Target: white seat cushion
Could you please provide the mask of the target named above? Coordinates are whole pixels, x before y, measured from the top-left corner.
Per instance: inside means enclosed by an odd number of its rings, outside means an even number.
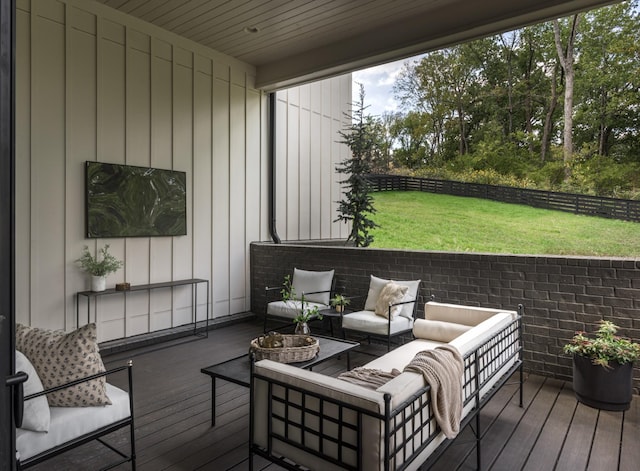
[[[413,325],[413,319],[409,319],[403,316],[397,316],[391,321],[390,332],[388,332],[389,327],[389,323],[388,319],[376,315],[375,312],[366,310],[343,315],[342,325],[343,329],[358,331],[378,335],[387,335],[388,333],[392,335],[405,331],[411,330]]]
[[[292,287],[295,293],[295,297],[299,300],[304,293],[305,301],[314,302],[328,305],[330,300],[331,290],[334,273],[334,270],[326,271],[308,271],[295,268],[292,281]],[[306,294],[314,292],[317,294]]]
[[[16,429],[16,448],[22,461],[68,441],[130,416],[129,397],[128,393],[106,382],[106,391],[113,404],[104,406],[78,407],[50,407],[51,417],[49,432],[36,432],[23,429]]]
[[[302,302],[297,300],[291,300],[289,301],[278,301],[272,302],[267,305],[267,314],[272,316],[293,319],[299,315],[302,309]],[[320,310],[329,308],[328,304],[324,304],[312,302],[305,302],[306,308],[309,309],[315,306]]]

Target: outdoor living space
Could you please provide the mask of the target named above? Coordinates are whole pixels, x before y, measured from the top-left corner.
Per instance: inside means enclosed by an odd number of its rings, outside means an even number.
[[[107,368],[134,360],[134,375],[137,470],[246,470],[249,450],[249,388],[219,380],[215,392],[217,404],[216,425],[211,427],[211,381],[199,369],[246,353],[250,340],[262,333],[262,318],[256,315],[254,319],[216,328],[205,338],[188,337],[123,352],[103,355]],[[518,406],[517,377],[501,388],[481,413],[483,469],[634,470],[640,459],[637,437],[640,432],[640,398],[635,396],[630,409],[624,413],[599,411],[577,403],[570,383],[525,373],[523,409]],[[97,444],[88,444],[32,469],[58,469],[95,470],[113,457],[112,453]],[[431,469],[444,470],[475,469],[474,435],[466,428]],[[386,352],[386,345],[363,345],[350,356],[352,367],[370,361],[370,354],[379,355]],[[346,357],[331,359],[313,370],[333,376],[346,370]],[[254,469],[283,469],[256,457]],[[326,324],[313,322],[313,332],[328,333]],[[116,441],[127,443],[124,431]],[[128,464],[116,469],[128,469]]]

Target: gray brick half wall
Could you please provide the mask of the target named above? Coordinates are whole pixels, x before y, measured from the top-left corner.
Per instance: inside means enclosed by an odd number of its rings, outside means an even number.
[[[335,269],[338,288],[348,295],[366,296],[371,275],[400,280],[422,279],[418,316],[422,315],[424,302],[434,293],[437,301],[499,308],[516,309],[518,304],[524,304],[525,369],[531,372],[562,379],[570,379],[572,375],[572,360],[562,352],[562,347],[576,330],[593,330],[601,319],[609,319],[621,327],[621,334],[640,341],[640,259],[626,259],[451,253],[374,249],[320,244],[289,244],[253,243],[251,247],[251,308],[254,313],[263,314],[265,306],[265,286],[281,286],[284,275],[291,273],[294,267],[311,270]],[[636,364],[634,372],[634,392],[640,391],[640,365]]]

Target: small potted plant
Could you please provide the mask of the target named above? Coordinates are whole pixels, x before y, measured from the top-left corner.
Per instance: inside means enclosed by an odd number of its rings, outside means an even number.
[[[617,336],[618,326],[609,321],[601,321],[600,326],[592,335],[581,331],[576,333],[569,343],[564,346],[564,352],[573,355],[573,386],[576,397],[579,401],[589,406],[600,409],[621,411],[629,409],[632,397],[633,362],[640,358],[640,345],[625,337]]]
[[[296,324],[294,332],[295,334],[304,335],[310,335],[309,321],[316,318],[322,320],[323,316],[319,312],[318,307],[314,305],[310,307],[303,294],[300,298],[301,308],[300,313],[292,320]],[[290,275],[286,275],[284,279],[283,286],[280,292],[284,302],[296,301],[296,296],[295,289],[293,288]]]
[[[113,273],[123,266],[123,262],[119,260],[114,256],[108,252],[109,246],[107,243],[102,249],[98,250],[98,254],[94,257],[89,250],[88,246],[84,246],[82,256],[76,260],[82,270],[90,274],[92,278],[91,290],[95,292],[104,291],[106,287],[106,275]]]
[[[330,300],[330,304],[337,312],[341,313],[345,310],[343,309],[350,304],[350,299],[345,296],[341,294],[337,294]]]

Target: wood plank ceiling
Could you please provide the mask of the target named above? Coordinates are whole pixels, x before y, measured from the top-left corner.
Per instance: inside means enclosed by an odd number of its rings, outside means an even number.
[[[473,39],[612,3],[612,0],[97,0],[102,3],[255,66],[257,87],[267,90],[282,88],[384,63]]]

